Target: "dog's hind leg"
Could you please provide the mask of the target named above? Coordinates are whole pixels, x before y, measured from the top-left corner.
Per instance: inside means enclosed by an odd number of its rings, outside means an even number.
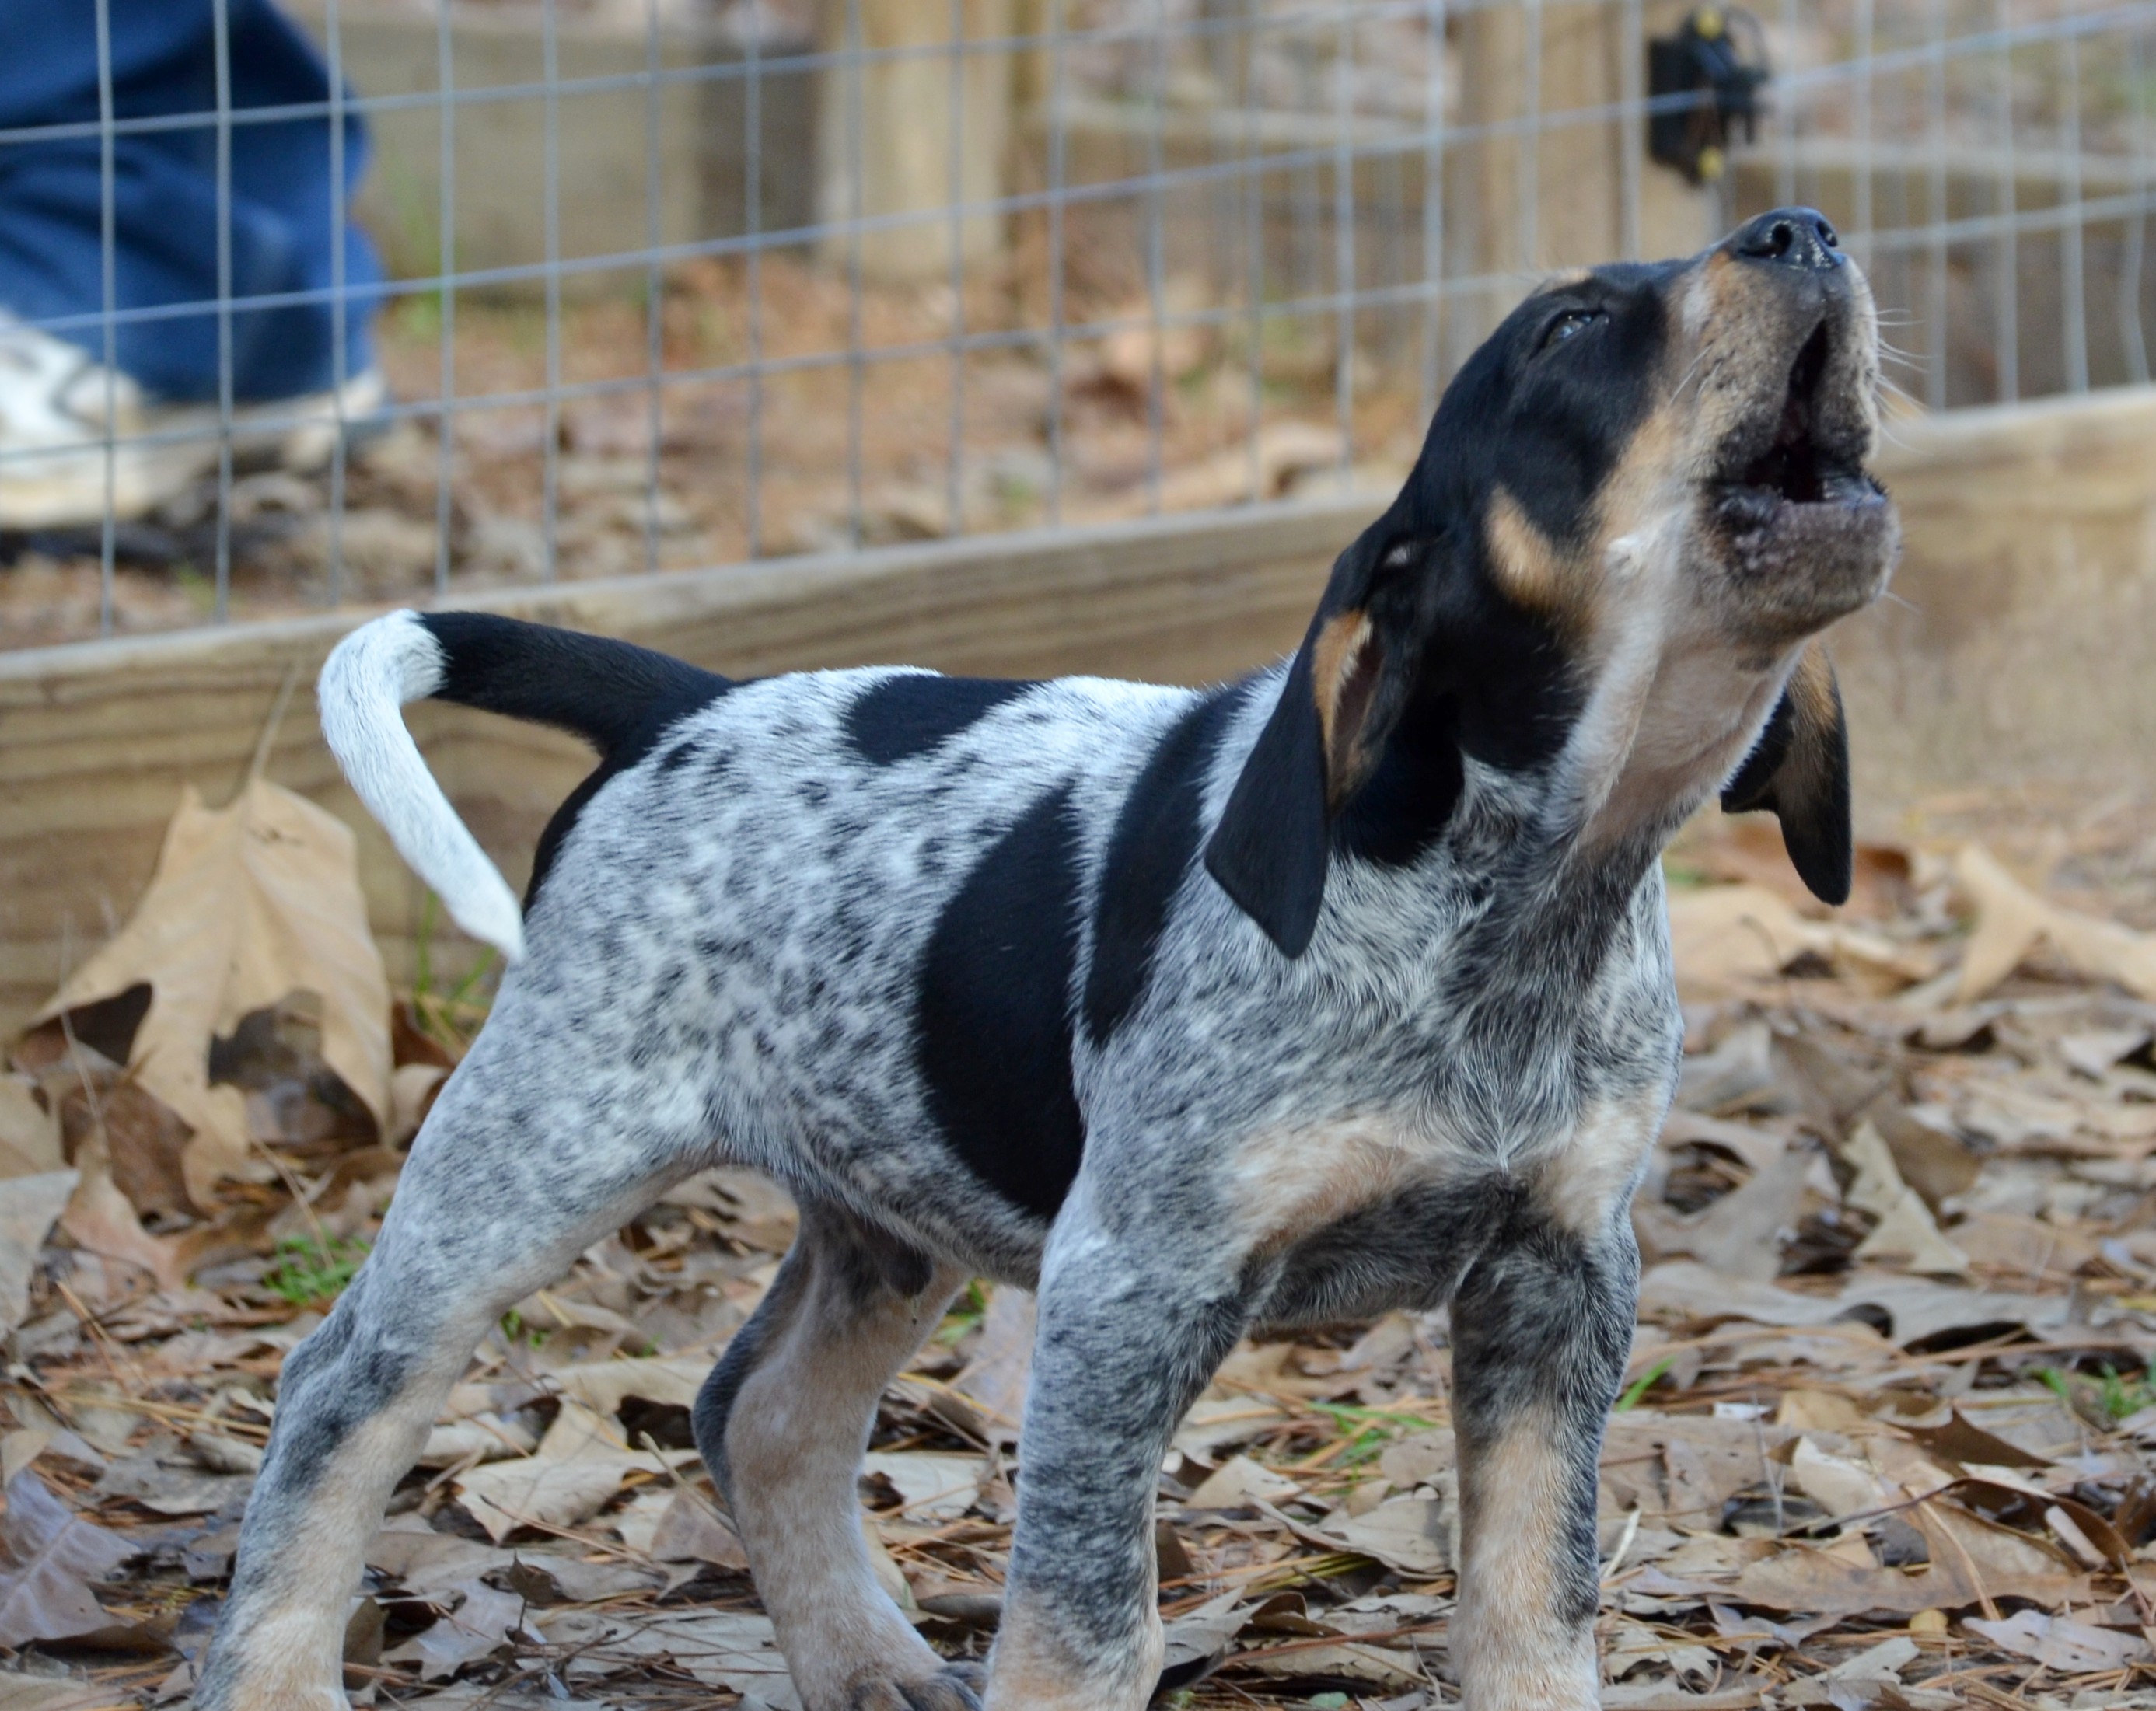
[[[824,1202],[803,1204],[798,1236],[766,1297],[705,1384],[694,1414],[697,1444],[726,1498],[803,1702],[812,1711],[964,1711],[975,1706],[973,1672],[945,1665],[916,1634],[876,1580],[864,1539],[856,1478],[878,1400],[885,1386],[934,1326],[965,1275]]]
[[[575,1048],[564,1040],[525,1037],[500,1017],[449,1083],[413,1150],[375,1249],[324,1323],[286,1358],[270,1442],[244,1518],[234,1581],[195,1698],[202,1711],[344,1711],[340,1647],[350,1605],[388,1493],[414,1459],[448,1391],[479,1340],[509,1305],[562,1274],[578,1253],[632,1217],[697,1162],[623,1101],[608,1099],[605,1073],[572,1074]]]

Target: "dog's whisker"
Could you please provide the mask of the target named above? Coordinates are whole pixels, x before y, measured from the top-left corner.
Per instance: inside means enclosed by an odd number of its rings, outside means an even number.
[[[1673,400],[1681,400],[1686,387],[1700,371],[1709,353],[1703,350],[1692,359],[1672,390]]]

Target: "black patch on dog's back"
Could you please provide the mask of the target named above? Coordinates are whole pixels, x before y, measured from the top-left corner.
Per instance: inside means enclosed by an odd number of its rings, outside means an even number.
[[[925,755],[1012,698],[1037,685],[1031,681],[945,677],[933,673],[903,673],[887,679],[859,694],[844,712],[847,741],[864,759],[884,766]]]
[[[916,1058],[941,1130],[962,1160],[994,1191],[1040,1219],[1053,1219],[1077,1171],[1084,1147],[1082,1122],[1072,1081],[1070,991],[1076,956],[1079,873],[1076,822],[1067,786],[1043,797],[984,853],[938,919],[927,947],[916,1016]]]
[[[1197,856],[1204,783],[1222,730],[1238,703],[1237,694],[1224,690],[1209,696],[1184,715],[1158,744],[1122,804],[1106,853],[1085,996],[1086,1027],[1094,1046],[1103,1045],[1142,996],[1173,897]]]

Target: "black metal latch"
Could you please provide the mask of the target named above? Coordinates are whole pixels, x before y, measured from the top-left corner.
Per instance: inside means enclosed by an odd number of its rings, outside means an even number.
[[[1744,141],[1752,141],[1761,104],[1758,91],[1769,79],[1763,33],[1755,18],[1745,12],[1706,4],[1691,12],[1676,34],[1648,42],[1648,93],[1655,101],[1649,123],[1649,151],[1654,159],[1678,169],[1694,184],[1718,181],[1727,168],[1727,150],[1741,120]],[[1731,26],[1741,26],[1750,39],[1749,53],[1740,53]]]

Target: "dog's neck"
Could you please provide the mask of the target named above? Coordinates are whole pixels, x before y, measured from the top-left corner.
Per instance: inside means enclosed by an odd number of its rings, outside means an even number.
[[[1440,983],[1428,993],[1424,1024],[1426,1095],[1450,1125],[1496,1159],[1518,1160],[1568,1130],[1599,1093],[1600,1072],[1622,1064],[1620,1079],[1635,1082],[1643,1063],[1675,1073],[1675,991],[1667,977],[1666,927],[1660,857],[1666,836],[1645,831],[1587,852],[1537,811],[1547,784],[1474,768],[1446,853],[1430,874],[1459,901]]]

